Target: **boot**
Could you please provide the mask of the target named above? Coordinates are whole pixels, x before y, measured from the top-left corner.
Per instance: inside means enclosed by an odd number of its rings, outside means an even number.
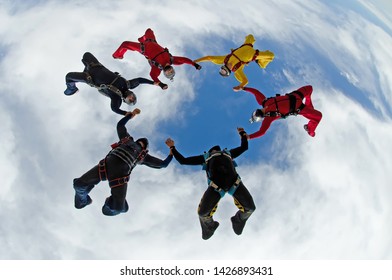
[[[233,230],[237,235],[241,235],[243,230],[246,223],[246,220],[242,220],[239,215],[238,211],[235,216],[231,217],[231,219]]]
[[[82,199],[79,195],[75,194],[74,202],[75,208],[80,209],[81,209],[88,205],[92,203],[92,200],[88,194],[86,198],[87,199]]]
[[[215,231],[218,227],[219,226],[219,222],[211,220],[211,222],[206,223],[200,219],[200,223],[202,228],[202,239],[205,240],[209,239],[213,235]]]
[[[309,132],[308,125],[304,125],[305,132],[306,130],[308,134],[312,137],[316,136],[315,135],[315,132],[313,131],[314,132]]]
[[[75,94],[78,90],[78,89],[75,84],[74,82],[67,82],[66,84],[67,88],[64,92],[65,95],[69,96]]]

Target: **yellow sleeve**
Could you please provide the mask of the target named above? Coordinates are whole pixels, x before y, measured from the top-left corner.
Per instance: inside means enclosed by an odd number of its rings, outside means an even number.
[[[235,78],[240,82],[240,87],[244,87],[248,84],[248,80],[246,75],[245,74],[243,70],[244,69],[244,65],[243,65],[237,69],[234,73]]]
[[[215,64],[223,64],[224,62],[224,60],[226,56],[207,56],[199,58],[193,61],[197,63],[199,62],[202,62],[209,61]]]
[[[268,51],[259,51],[259,53],[256,59],[258,64],[261,68],[266,68],[267,65],[272,61],[273,61],[274,57],[274,53],[270,52],[272,51],[266,50]]]

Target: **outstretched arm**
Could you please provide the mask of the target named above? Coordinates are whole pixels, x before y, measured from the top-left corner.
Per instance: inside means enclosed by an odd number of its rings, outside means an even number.
[[[165,142],[166,144],[170,149],[173,155],[178,162],[182,165],[201,165],[205,162],[204,157],[203,155],[187,157],[184,157],[180,152],[176,150],[174,141],[170,138],[168,138]]]
[[[141,84],[149,84],[153,85],[154,83],[154,81],[145,78],[139,77],[140,78],[136,78],[129,80],[128,80],[130,87],[128,88],[132,89],[135,88]]]
[[[126,115],[127,113],[128,112],[121,109],[120,108],[122,104],[122,100],[118,95],[111,97],[111,110],[116,113],[122,115]]]
[[[249,135],[248,138],[251,139],[257,138],[263,136],[269,128],[271,124],[274,120],[281,118],[279,117],[265,117],[263,120],[260,128],[259,131],[256,132]]]
[[[170,163],[173,157],[172,153],[168,155],[165,160],[162,160],[151,155],[147,154],[144,158],[141,164],[148,166],[148,167],[157,169],[166,168]]]
[[[193,66],[198,70],[202,69],[201,68],[201,66],[195,62],[188,58],[187,57],[173,56],[173,65],[177,65],[188,64]]]
[[[208,61],[218,65],[223,64],[226,57],[227,56],[206,56],[199,58],[193,61],[196,63],[200,62],[204,62]]]
[[[239,132],[241,139],[241,144],[240,146],[230,150],[230,151],[232,158],[235,158],[239,156],[248,149],[248,136],[246,132],[245,132],[243,128],[237,128],[238,133]]]
[[[255,97],[259,105],[262,105],[263,102],[266,98],[263,93],[262,93],[256,89],[255,88],[245,87],[244,86],[243,90],[252,93]]]
[[[125,126],[128,121],[135,116],[141,112],[140,109],[136,108],[131,112],[125,115],[117,124],[117,133],[120,140],[123,138],[128,136],[129,135],[127,130]]]

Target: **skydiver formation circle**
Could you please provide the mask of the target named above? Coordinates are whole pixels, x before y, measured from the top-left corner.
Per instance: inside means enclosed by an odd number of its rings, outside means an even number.
[[[70,96],[79,91],[75,83],[84,83],[96,88],[98,92],[111,99],[111,111],[123,116],[118,122],[116,127],[118,142],[112,144],[109,153],[87,172],[72,181],[75,192],[74,203],[75,208],[81,209],[93,202],[89,194],[99,182],[107,180],[109,185],[111,194],[106,199],[102,208],[102,214],[112,216],[127,212],[129,208],[126,195],[131,172],[138,165],[145,165],[152,168],[166,168],[174,158],[182,165],[201,165],[207,176],[207,187],[199,203],[198,214],[204,240],[210,239],[220,224],[212,218],[221,198],[227,194],[231,195],[238,210],[231,218],[232,227],[235,234],[241,235],[247,221],[256,208],[253,198],[237,172],[235,159],[248,149],[248,141],[263,136],[267,131],[273,121],[295,115],[301,115],[309,121],[303,126],[308,135],[314,138],[316,129],[322,118],[322,113],[313,107],[311,97],[313,90],[312,85],[305,85],[287,94],[267,97],[259,90],[247,86],[249,82],[243,68],[253,61],[262,69],[274,60],[274,53],[268,50],[262,51],[254,48],[255,39],[252,34],[247,35],[243,44],[223,55],[206,56],[193,60],[186,57],[172,55],[167,47],[163,47],[158,43],[153,30],[149,27],[137,41],[123,41],[112,55],[113,59],[123,59],[125,52],[134,51],[144,55],[151,67],[150,74],[151,80],[141,77],[128,80],[116,72],[109,71],[90,51],[82,55],[83,72],[68,72],[65,77],[66,86],[65,95]],[[233,91],[244,91],[253,94],[260,107],[251,114],[250,122],[261,122],[260,130],[248,135],[243,128],[236,128],[240,138],[240,145],[231,149],[223,149],[218,145],[199,155],[185,157],[179,152],[173,139],[168,138],[165,142],[169,149],[169,154],[164,160],[149,154],[149,142],[147,138],[134,139],[126,127],[127,122],[142,112],[138,108],[128,111],[120,109],[123,102],[129,105],[135,105],[137,101],[135,93],[131,90],[143,83],[158,86],[165,91],[169,87],[158,78],[162,74],[172,82],[175,75],[174,66],[185,64],[193,66],[200,71],[202,67],[198,63],[207,61],[220,65],[219,74],[224,77],[229,77],[232,72],[240,84],[234,87]]]

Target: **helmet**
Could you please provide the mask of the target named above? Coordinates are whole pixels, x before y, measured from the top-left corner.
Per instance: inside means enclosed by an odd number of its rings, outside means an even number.
[[[132,91],[128,90],[126,91],[125,91],[123,100],[126,104],[131,105],[135,105],[137,101],[137,97],[136,96]]]
[[[252,114],[251,118],[249,120],[250,123],[259,122],[261,121],[264,116],[264,114],[262,110],[260,109],[256,109]]]
[[[138,142],[142,143],[144,147],[142,148],[145,150],[147,150],[149,145],[149,142],[147,138],[140,138],[135,141]]]
[[[163,70],[164,76],[172,81],[173,81],[174,75],[175,77],[175,72],[174,68],[170,65],[168,65],[163,68]]]
[[[224,66],[221,66],[219,73],[221,76],[226,77],[230,76],[231,71],[226,65],[222,65]]]
[[[213,151],[221,151],[221,147],[218,145],[214,146],[213,147],[209,149],[208,153],[211,153]]]

